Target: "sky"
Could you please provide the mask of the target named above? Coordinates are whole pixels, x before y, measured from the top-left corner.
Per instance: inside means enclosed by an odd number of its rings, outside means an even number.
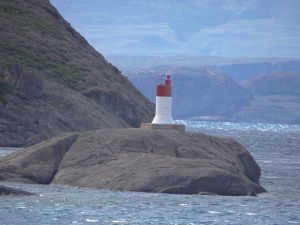
[[[69,23],[87,39],[89,43],[104,55],[191,55],[233,57],[285,57],[300,58],[300,0],[153,0],[149,1],[143,0],[49,0]]]

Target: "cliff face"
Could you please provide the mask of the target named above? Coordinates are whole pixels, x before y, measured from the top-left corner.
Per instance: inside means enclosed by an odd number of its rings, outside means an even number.
[[[255,78],[251,80],[244,82],[244,86],[254,93],[254,95],[291,95],[300,96],[300,88],[299,90],[300,82],[300,73],[277,72],[269,75],[261,76]]]
[[[85,39],[70,26],[47,0],[8,0],[0,2],[0,131],[0,146],[20,146],[32,144],[65,131],[78,131],[114,127],[137,127],[141,121],[150,121],[153,117],[154,107],[125,77],[121,75],[120,71],[105,60],[102,55],[90,46]]]
[[[235,115],[237,120],[250,121],[254,121],[274,123],[279,123],[300,124],[300,88],[300,73],[285,73],[281,72],[269,75],[257,77],[244,83],[244,85],[248,90],[252,92],[253,98],[250,103],[247,107],[243,108]]]
[[[120,190],[185,194],[208,194],[231,195],[254,195],[266,191],[259,185],[260,168],[247,150],[237,142],[231,139],[212,137],[204,134],[165,130],[132,129],[107,129],[77,133],[66,134],[29,147],[22,150],[0,158],[0,180],[46,184],[60,184],[76,186]]]

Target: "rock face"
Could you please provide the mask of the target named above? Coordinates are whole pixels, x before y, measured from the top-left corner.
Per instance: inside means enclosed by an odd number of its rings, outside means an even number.
[[[13,1],[0,1],[0,15],[1,19],[0,32],[0,146],[19,146],[30,145],[60,134],[61,132],[80,131],[104,128],[138,127],[141,121],[148,122],[153,118],[154,110],[153,104],[144,97],[118,69],[105,60],[103,56],[90,46],[86,40],[70,26],[52,5],[46,0],[29,1],[25,0]]]
[[[53,138],[49,140],[27,148],[22,151],[13,153],[0,159],[0,180],[48,184],[62,184],[76,186],[120,190],[185,194],[208,194],[231,195],[254,195],[266,191],[259,184],[260,168],[246,149],[234,140],[214,137],[196,133],[187,133],[176,131],[141,129],[132,129],[105,129],[94,131],[68,134],[63,136]]]
[[[17,189],[7,187],[0,185],[0,196],[3,195],[32,195],[32,193],[31,193]]]
[[[298,72],[293,73],[283,72],[279,72],[268,75],[260,76],[255,78],[244,83],[244,85],[248,90],[252,92],[253,98],[248,106],[241,109],[235,116],[237,120],[248,121],[252,122],[255,121],[271,123],[300,124],[300,88],[300,73]]]

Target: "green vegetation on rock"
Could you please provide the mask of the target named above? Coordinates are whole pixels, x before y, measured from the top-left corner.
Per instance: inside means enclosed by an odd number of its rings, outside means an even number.
[[[32,4],[28,7],[26,7],[28,3],[11,0],[12,1],[1,1],[0,4],[1,30],[0,43],[0,55],[1,59],[0,64],[0,72],[2,73],[5,66],[9,64],[20,64],[24,70],[35,72],[49,79],[53,79],[73,89],[79,90],[87,87],[91,85],[88,78],[90,72],[88,68],[84,68],[75,64],[75,62],[70,62],[71,53],[75,49],[70,49],[69,42],[63,33],[63,32],[56,24],[49,21],[41,15],[36,13],[37,11],[32,9]],[[54,12],[52,16],[56,16]]]

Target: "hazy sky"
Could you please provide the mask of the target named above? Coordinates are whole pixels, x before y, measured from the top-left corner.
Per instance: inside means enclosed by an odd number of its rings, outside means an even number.
[[[189,54],[212,55],[231,57],[300,57],[300,0],[180,0],[73,0],[49,0],[71,24],[77,30],[98,50],[105,55],[114,54]]]

